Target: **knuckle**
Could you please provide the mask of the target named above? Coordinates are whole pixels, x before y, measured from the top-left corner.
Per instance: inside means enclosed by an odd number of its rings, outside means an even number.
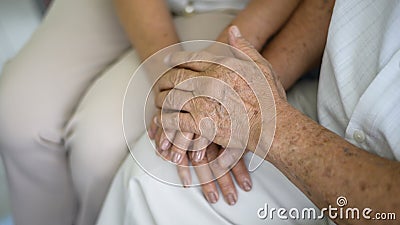
[[[207,192],[212,191],[217,191],[216,185],[215,185],[214,181],[210,181],[206,183],[204,183],[200,186],[202,186],[203,191]]]
[[[248,174],[247,171],[242,171],[235,173],[235,178],[239,180],[246,180],[248,178]]]
[[[174,77],[172,82],[174,85],[175,86],[176,86],[184,80],[185,70],[186,69],[180,68],[176,70],[176,73]]]
[[[223,193],[227,192],[230,193],[228,192],[233,192],[233,191],[235,188],[233,184],[233,183],[225,181],[226,182],[220,182],[219,185],[221,189],[221,191],[225,192]]]
[[[219,163],[218,164],[216,160],[213,161],[209,163],[211,164],[209,165],[212,170],[215,171],[221,170],[222,168]]]
[[[178,169],[178,173],[179,177],[186,178],[188,175],[188,171],[183,167],[179,165],[177,165]]]
[[[207,192],[216,191],[216,187],[210,184],[211,183],[205,183],[207,184],[202,184],[202,190],[207,193]]]

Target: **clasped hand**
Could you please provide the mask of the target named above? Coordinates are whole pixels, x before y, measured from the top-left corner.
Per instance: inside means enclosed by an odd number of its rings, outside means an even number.
[[[169,59],[171,65],[181,64],[169,71],[157,82],[156,105],[160,110],[149,131],[150,137],[155,139],[159,154],[167,160],[174,162],[178,165],[178,172],[184,185],[188,186],[191,182],[190,173],[187,166],[191,162],[195,169],[201,183],[203,192],[209,202],[214,203],[218,200],[218,192],[213,177],[218,178],[217,182],[227,203],[234,204],[237,200],[237,193],[230,173],[230,169],[240,187],[246,191],[250,191],[252,183],[242,157],[245,149],[250,148],[254,151],[259,143],[263,143],[263,131],[267,130],[270,119],[264,120],[266,115],[274,119],[275,102],[274,97],[285,100],[285,93],[280,83],[274,75],[268,62],[244,39],[240,35],[239,31],[235,27],[230,29],[229,43],[241,51],[233,51],[234,57],[219,56],[204,52],[181,52],[173,54]],[[190,154],[185,151],[192,150]],[[199,165],[210,165],[197,167]]]

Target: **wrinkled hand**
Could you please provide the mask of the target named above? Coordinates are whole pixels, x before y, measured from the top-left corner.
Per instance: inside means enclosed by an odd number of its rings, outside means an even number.
[[[231,168],[222,168],[215,162],[215,158],[223,152],[217,145],[213,144],[208,147],[208,153],[206,153],[206,148],[200,149],[196,151],[187,152],[190,143],[185,140],[195,137],[193,133],[186,133],[182,136],[175,136],[176,130],[164,130],[158,127],[153,120],[148,131],[150,137],[155,140],[157,148],[158,154],[164,158],[177,164],[178,172],[184,186],[188,186],[192,183],[188,168],[180,165],[188,165],[189,161],[194,167],[197,175],[202,185],[202,190],[207,200],[211,203],[215,203],[219,197],[217,183],[220,188],[226,202],[231,205],[237,201],[237,192],[233,181],[233,177],[242,190],[246,191],[250,191],[252,186],[251,178],[242,158]],[[153,90],[156,96],[160,93],[160,87],[166,86],[159,80],[156,84]],[[207,48],[207,51],[216,54],[220,53],[221,48],[211,46]],[[207,146],[210,142],[203,137],[195,136],[203,146]],[[180,143],[178,146],[172,145],[170,140],[174,143]],[[214,182],[216,176],[218,179]],[[173,137],[169,139],[167,137]]]
[[[184,132],[195,133],[222,146],[234,149],[242,149],[249,148],[255,150],[258,144],[267,135],[261,135],[272,131],[275,124],[270,122],[275,118],[275,106],[286,100],[285,92],[278,79],[274,74],[269,63],[241,36],[237,27],[231,27],[230,31],[229,42],[232,46],[242,51],[245,55],[235,52],[235,57],[223,57],[210,54],[206,52],[180,52],[171,55],[169,60],[172,65],[182,64],[180,66],[169,71],[160,79],[160,87],[161,91],[156,97],[156,106],[163,109],[157,120],[165,130],[180,130]],[[261,77],[256,75],[261,73]]]

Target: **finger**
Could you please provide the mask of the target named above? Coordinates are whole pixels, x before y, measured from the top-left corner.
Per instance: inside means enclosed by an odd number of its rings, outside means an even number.
[[[225,202],[229,204],[229,205],[233,205],[236,204],[237,200],[237,193],[233,180],[231,176],[231,173],[227,173],[221,177],[217,179],[218,184],[224,197]]]
[[[182,161],[191,143],[191,141],[194,135],[193,133],[189,133],[183,132],[184,133],[178,132],[177,132],[173,141],[173,145],[171,148],[170,157],[172,162],[178,164],[180,164]]]
[[[207,148],[206,155],[208,163],[209,162],[213,161],[214,160],[218,157],[219,153],[219,148],[220,148],[217,144],[213,143],[211,143]]]
[[[154,140],[157,132],[158,127],[156,123],[157,118],[156,115],[155,115],[151,121],[150,126],[148,130],[148,134],[151,140]]]
[[[197,76],[199,74],[196,72],[188,69],[182,68],[173,68],[169,70],[157,81],[157,85],[159,89],[159,91],[168,90],[173,88],[184,81]],[[181,84],[180,88],[185,88],[185,86]],[[186,88],[190,88],[190,86]]]
[[[154,141],[157,151],[161,150],[160,149],[160,140],[163,133],[163,130],[161,129],[157,129],[156,132],[155,136]]]
[[[210,161],[210,166],[212,167],[214,175],[218,177],[223,175],[229,171],[235,166],[242,156],[243,155],[243,151],[239,149],[233,149],[225,150],[227,149],[222,149],[219,153],[217,159],[212,161]]]
[[[234,174],[235,179],[240,187],[241,187],[241,189],[247,192],[251,190],[252,188],[252,183],[250,175],[247,169],[243,158],[239,160],[239,162],[231,169],[233,176]]]
[[[199,72],[204,71],[211,66],[210,62],[214,61],[214,55],[204,51],[198,52],[180,51],[182,52],[176,52],[171,54],[168,59],[167,62],[170,66],[177,66]]]
[[[163,151],[161,148],[161,142],[163,141],[159,141],[165,138],[165,133],[164,135],[163,129],[162,129],[158,127],[156,133],[154,141],[156,148],[156,155],[164,159],[165,160],[169,160],[169,151]]]
[[[183,110],[188,111],[188,112],[192,110],[193,106],[193,101],[189,101],[195,97],[193,93],[192,92],[184,91],[176,89],[172,89],[172,90],[163,91],[159,93],[156,97],[155,101],[156,107],[157,107],[164,110],[172,110],[179,111]]]
[[[220,175],[220,171],[214,171],[214,167],[212,166],[210,167],[215,177],[218,177],[217,182],[220,188],[225,201],[227,203],[230,205],[234,205],[237,201],[237,192],[232,178],[230,173],[228,172],[221,176]],[[208,160],[214,160],[213,157],[215,157],[215,153],[209,157]]]
[[[160,156],[161,155],[163,159],[170,161],[170,150],[172,145],[170,140],[173,140],[174,137],[176,132],[175,130],[164,130],[160,128],[157,129],[160,130],[158,137],[156,137],[155,141],[159,155]]]
[[[217,202],[219,198],[219,197],[217,186],[215,181],[214,183],[214,177],[210,168],[207,163],[208,163],[207,159],[205,158],[199,161],[194,161],[191,157],[191,161],[197,176],[201,185],[202,191],[206,199],[209,203],[213,204]]]
[[[243,149],[235,148],[229,148],[229,149],[222,151],[219,156],[217,160],[218,163],[221,168],[228,169],[233,167],[243,156],[245,151]]]
[[[183,158],[179,165],[177,165],[177,169],[178,175],[180,178],[184,187],[188,187],[190,186],[192,182],[191,179],[191,175],[189,167],[188,168],[189,163],[189,159],[187,154],[185,154],[184,153]]]
[[[191,154],[191,157],[192,161],[197,162],[201,162],[206,154],[206,149],[209,144],[211,144],[210,141],[205,138],[198,135],[195,135],[195,139],[193,141],[193,146]]]
[[[242,36],[238,27],[236,26],[231,26],[229,29],[229,36],[228,41],[229,39],[229,44],[237,48],[243,52],[253,60],[256,62],[261,62],[259,61],[265,60],[253,46],[243,37]],[[242,59],[244,58],[240,57],[238,57]],[[245,59],[243,60],[247,60],[249,59]]]
[[[198,134],[199,135],[218,144],[225,145],[227,144],[225,139],[217,136],[216,129],[215,125],[211,119],[203,118],[198,122],[196,122],[190,113],[178,112],[163,112],[157,116],[157,123],[161,124],[162,128],[168,130],[179,130],[183,132]]]
[[[203,150],[199,150],[191,152],[191,156],[193,161],[195,162],[199,162],[202,161],[206,153],[206,149],[201,149]]]
[[[176,131],[172,130],[162,130],[162,133],[159,140],[158,139],[159,146],[159,150],[162,151],[167,151],[171,146],[171,139],[174,138],[175,134]]]
[[[180,130],[183,132],[193,133],[201,135],[196,123],[195,122],[193,118],[189,113],[173,112],[163,112],[157,116],[157,123],[161,125],[163,129],[170,130]]]

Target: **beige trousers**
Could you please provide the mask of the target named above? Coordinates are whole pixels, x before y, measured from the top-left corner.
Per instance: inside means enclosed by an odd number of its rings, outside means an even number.
[[[17,56],[7,63],[0,77],[0,148],[6,169],[9,186],[13,217],[16,225],[94,224],[112,179],[128,151],[123,137],[121,121],[122,98],[128,81],[139,61],[135,54],[124,55],[125,60],[117,60],[129,47],[129,43],[117,20],[111,0],[56,0],[39,28]],[[217,35],[231,20],[233,16],[220,14],[207,16],[177,19],[177,25],[181,40],[196,39],[215,39]],[[129,113],[138,114],[137,124],[141,123],[142,108],[132,108]],[[130,138],[138,137],[144,131],[138,128]]]
[[[120,85],[126,81],[126,76],[115,71],[111,77],[111,70],[104,70],[130,46],[119,24],[110,0],[56,0],[41,25],[16,57],[6,64],[0,79],[0,148],[4,161],[8,178],[12,211],[16,225],[93,224],[100,208],[111,179],[127,152],[120,130],[119,117],[119,99],[123,91]]]

